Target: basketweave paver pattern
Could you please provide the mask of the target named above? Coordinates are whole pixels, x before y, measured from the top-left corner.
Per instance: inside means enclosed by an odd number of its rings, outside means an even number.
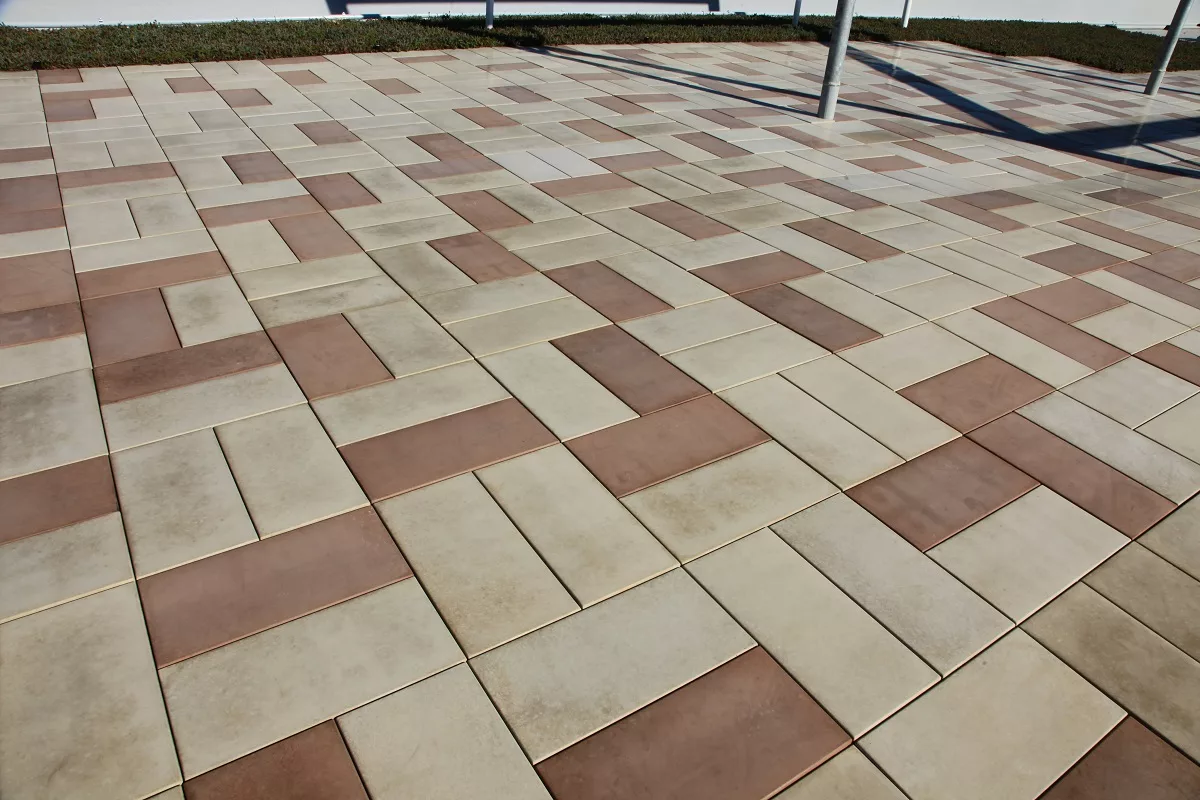
[[[937,43],[855,44],[836,121],[814,119],[826,48],[787,42],[434,51],[0,74],[0,796],[17,800],[509,798],[911,800],[1194,799],[1200,791],[1200,138],[1195,129],[1200,74],[1173,73],[1157,100],[1139,94],[1140,80],[1042,58],[999,58]]]

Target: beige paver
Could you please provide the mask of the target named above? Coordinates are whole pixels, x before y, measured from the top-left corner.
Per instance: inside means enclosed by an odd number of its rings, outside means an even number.
[[[106,452],[104,428],[101,424],[95,388],[90,371],[81,370],[0,388],[0,442],[4,443],[0,453],[0,480],[102,455]]]
[[[723,605],[852,736],[859,736],[937,681],[939,675],[770,530],[763,530],[746,537],[688,565],[687,570]]]
[[[781,800],[901,800],[905,796],[862,753],[857,747],[850,747],[777,796]]]
[[[431,800],[460,800],[487,795],[498,795],[515,800],[550,800],[547,792],[468,666],[458,665],[340,717],[337,722],[372,798],[398,800],[416,793]],[[395,757],[401,752],[407,755],[402,759]]]
[[[827,355],[826,350],[781,325],[768,326],[675,352],[667,359],[714,392],[727,389]]]
[[[1131,428],[1137,427],[1199,392],[1200,388],[1137,358],[1126,358],[1061,390],[1063,393],[1091,407]]]
[[[773,530],[825,575],[943,675],[953,671],[1008,630],[1013,624],[951,575],[845,495],[837,495],[772,526]]]
[[[463,660],[462,654],[416,580],[411,578],[170,666],[159,672],[185,779],[208,770],[392,692]]]
[[[929,551],[929,555],[1015,621],[1020,622],[1129,542],[1125,536],[1042,485]]]
[[[0,758],[6,766],[0,773],[0,786],[5,796],[53,796],[58,798],[139,797],[154,794],[179,782],[180,774],[135,587],[127,584],[0,625]]]
[[[1015,630],[978,658],[866,736],[860,744],[865,751],[909,796],[948,800],[966,795],[984,800],[1034,799],[1121,720],[1125,712],[1020,630]]]
[[[399,378],[466,361],[471,357],[432,317],[415,302],[402,301],[395,303],[347,312],[346,318],[393,375]]]
[[[936,375],[985,355],[984,351],[938,326],[925,324],[840,352],[840,356],[893,390],[897,390]]]
[[[703,344],[772,325],[772,321],[764,315],[733,298],[725,297],[622,323],[621,327],[660,354],[665,355]]]

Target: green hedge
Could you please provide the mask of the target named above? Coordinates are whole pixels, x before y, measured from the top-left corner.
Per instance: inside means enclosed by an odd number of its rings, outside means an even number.
[[[504,46],[530,47],[581,44],[627,44],[669,42],[745,42],[826,40],[832,23],[831,17],[805,17],[797,30],[785,17],[714,14],[702,15],[600,17],[585,15],[498,17],[495,31],[484,30],[481,18],[449,17],[427,19],[327,20],[30,29],[0,26],[0,70],[251,59],[340,53]],[[1116,72],[1149,72],[1163,40],[1156,36],[1085,24],[919,19],[904,30],[895,19],[858,18],[852,36],[859,41],[940,41],[1005,56],[1048,56]],[[1200,69],[1200,43],[1185,41],[1176,49],[1172,69]]]

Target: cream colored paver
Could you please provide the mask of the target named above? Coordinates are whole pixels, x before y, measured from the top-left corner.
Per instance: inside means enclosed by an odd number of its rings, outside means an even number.
[[[185,347],[261,330],[261,325],[231,276],[164,287],[162,293],[181,344]]]
[[[654,538],[563,446],[552,446],[478,471],[478,478],[581,605],[586,607],[671,569],[679,564]]]
[[[1200,325],[1200,309],[1196,308],[1105,270],[1100,270],[1080,276],[1081,280],[1114,294],[1153,312],[1190,328]]]
[[[1187,327],[1133,303],[1124,305],[1073,323],[1076,327],[1128,352],[1136,352],[1187,331]]]
[[[85,335],[81,334],[46,340],[10,347],[0,348],[0,387],[31,381],[75,371],[91,369],[92,363]]]
[[[839,278],[872,293],[878,294],[949,275],[946,270],[908,253],[872,261],[836,270],[834,274]]]
[[[829,356],[786,371],[782,375],[897,454],[907,459],[913,458],[959,436],[958,432],[917,406],[837,356]]]
[[[435,292],[472,285],[475,283],[448,260],[426,243],[422,242],[372,251],[368,255],[408,293],[416,298]]]
[[[562,441],[638,417],[636,413],[551,344],[544,342],[507,351],[481,359],[480,363],[555,434]]]
[[[463,656],[418,582],[410,578],[164,668],[160,677],[185,778],[192,777],[390,693],[463,660]]]
[[[725,293],[698,277],[658,255],[649,251],[640,250],[635,252],[603,258],[604,264],[676,308],[722,297]]]
[[[72,247],[79,247],[129,240],[139,238],[139,232],[126,200],[111,200],[111,201],[69,206],[63,210]]]
[[[762,242],[805,261],[822,270],[835,270],[860,263],[862,259],[844,252],[822,241],[804,234],[787,226],[777,226],[757,229],[753,231],[753,236]]]
[[[1200,683],[1200,664],[1091,588],[1081,582],[1072,587],[1027,622],[1022,627],[1076,671],[1193,759],[1200,757],[1200,693],[1180,689]]]
[[[1132,430],[1075,400],[1056,392],[1020,409],[1018,413],[1175,502],[1180,504],[1200,488],[1200,465],[1181,456],[1140,433]]]
[[[654,252],[674,263],[689,270],[711,265],[774,252],[778,248],[743,233],[733,233],[682,244],[654,248]]]
[[[884,335],[893,333],[922,324],[924,320],[917,315],[848,282],[833,274],[824,273],[790,281],[786,285],[852,319]]]
[[[1090,368],[1047,346],[973,309],[969,309],[936,320],[938,325],[1043,381],[1056,387],[1062,387],[1091,374]]]
[[[468,666],[456,666],[338,718],[338,725],[366,787],[374,800],[402,800],[416,795],[427,800],[469,800],[486,796],[510,798],[514,800],[550,800],[548,793]]]
[[[1004,296],[999,292],[957,275],[947,275],[929,281],[887,292],[882,295],[887,300],[931,320],[941,318]]]
[[[379,503],[378,510],[464,651],[472,657],[577,611],[579,606],[472,474],[451,478]]]
[[[473,361],[440,368],[314,401],[313,406],[333,441],[340,446],[505,399],[511,395],[483,367]]]
[[[0,388],[0,480],[18,476],[90,458],[107,452],[93,378],[89,370],[81,370]]]
[[[772,526],[774,531],[824,574],[942,674],[949,674],[1012,627],[1012,623],[951,575],[845,495],[839,494]]]
[[[677,569],[471,660],[474,671],[530,759],[536,763],[622,718],[755,646],[754,640],[684,571]]]
[[[264,326],[273,327],[335,314],[382,305],[408,298],[406,294],[389,277],[378,276],[254,301],[251,305]]]
[[[827,355],[828,351],[781,325],[768,326],[672,353],[667,359],[711,390],[718,391],[742,384]]]
[[[514,250],[514,254],[535,268],[545,271],[637,251],[639,247],[636,243],[614,233],[603,233],[597,235]]]
[[[369,251],[460,235],[474,232],[475,228],[454,213],[400,222],[392,222],[353,229],[348,232],[363,249]]]
[[[852,736],[859,736],[936,682],[939,675],[770,530],[762,530],[689,564],[687,569]]]
[[[134,198],[129,201],[129,207],[141,237],[148,237],[200,229],[204,227],[187,194],[165,194],[151,197]]]
[[[216,434],[260,537],[266,537],[367,505],[367,499],[308,405],[300,405],[217,427]]]
[[[928,324],[913,328],[843,351],[838,355],[894,390],[898,390],[983,356],[986,352],[936,325]]]
[[[777,443],[769,442],[676,477],[625,497],[621,500],[680,561],[686,562],[779,520],[836,493],[836,487]]]
[[[204,381],[106,405],[102,411],[109,446],[113,452],[306,402],[287,367],[281,364]]]
[[[1077,400],[1131,428],[1137,427],[1199,392],[1200,388],[1137,358],[1127,358],[1062,389],[1063,393]]]
[[[913,224],[889,228],[871,233],[871,237],[903,251],[919,251],[923,249],[944,245],[970,238],[966,235],[933,222],[918,222]]]
[[[1200,530],[1200,500],[1193,498],[1141,536],[1138,542],[1196,578],[1200,580],[1200,537],[1195,536],[1195,531]]]
[[[793,453],[841,488],[848,488],[902,463],[901,458],[783,378],[773,375],[721,392],[720,396]]]
[[[396,377],[403,377],[470,360],[470,354],[413,300],[400,302],[348,312],[346,318],[379,358]]]
[[[903,793],[867,759],[857,747],[850,747],[789,788],[776,796],[777,800],[905,800]]]
[[[382,271],[365,252],[350,255],[290,264],[235,273],[235,279],[246,299],[252,301],[382,275]]]
[[[966,255],[1002,270],[1040,285],[1047,285],[1068,279],[1067,275],[994,246],[985,240],[969,239],[947,245],[947,249]]]
[[[971,587],[1012,619],[1020,622],[1129,542],[1125,536],[1045,487],[1040,486],[930,550],[928,555]]]
[[[1138,431],[1148,437],[1168,447],[1193,461],[1200,460],[1200,402],[1194,397],[1169,410],[1140,427]]]
[[[179,783],[180,775],[136,589],[129,583],[0,625],[0,764],[0,793],[5,797],[91,800],[98,797],[145,797]]]
[[[1037,288],[1039,284],[1009,272],[947,247],[936,247],[919,251],[917,255],[922,259],[1006,295],[1010,295]],[[966,244],[973,240],[961,243]]]
[[[544,275],[538,273],[497,280],[427,295],[418,301],[437,320],[443,324],[448,324],[563,298],[570,298],[571,294]]]
[[[1123,711],[1026,634],[1015,630],[979,657],[866,736],[860,744],[865,751],[909,796],[932,800],[958,800],[966,796],[980,800],[1034,800],[1124,717]]]
[[[257,540],[256,533],[215,435],[211,430],[202,430],[116,453],[112,458],[112,465],[135,571],[141,577]]]
[[[724,297],[623,323],[621,327],[660,354],[664,355],[774,324],[771,319],[733,298]]]
[[[210,232],[225,261],[233,272],[251,271],[300,262],[268,220],[235,225],[212,228]]]
[[[1195,659],[1200,658],[1200,582],[1135,542],[1101,565],[1084,579],[1086,584]]]
[[[135,263],[139,263],[212,251],[216,248],[207,231],[198,230],[186,232],[77,248],[72,249],[72,257],[77,273]]]
[[[0,623],[134,580],[120,514],[112,513],[94,519],[0,545]]]
[[[448,325],[447,330],[477,358],[530,344],[547,341],[609,324],[609,320],[573,296],[470,319]]]
[[[605,233],[605,228],[588,217],[577,215],[560,219],[498,230],[490,232],[490,237],[508,249],[515,250],[583,238]]]
[[[691,239],[683,234],[633,210],[622,208],[593,214],[590,218],[625,238],[643,247],[662,247],[690,242]]]

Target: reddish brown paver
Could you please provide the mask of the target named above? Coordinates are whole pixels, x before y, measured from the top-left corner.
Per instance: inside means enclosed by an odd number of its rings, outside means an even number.
[[[429,241],[429,245],[474,280],[481,283],[535,272],[534,268],[483,233],[472,233]]]
[[[571,440],[566,446],[618,498],[770,440],[768,436],[717,397],[707,396],[693,400]]]
[[[358,142],[359,138],[353,133],[346,129],[341,123],[334,120],[299,123],[295,126],[300,131],[316,145],[326,145]]]
[[[408,84],[401,80],[396,78],[383,78],[363,81],[368,85],[380,92],[386,95],[401,95],[417,93],[417,90]]]
[[[65,218],[62,209],[57,208],[30,211],[9,213],[0,218],[0,235],[42,230],[65,227]]]
[[[0,179],[0,213],[14,213],[62,207],[58,180],[55,175],[38,175],[36,176]]]
[[[61,174],[59,178],[59,187],[64,190],[104,185],[175,177],[176,173],[172,165],[166,162],[152,163],[74,171]]]
[[[484,107],[460,108],[453,110],[472,122],[484,128],[490,128],[514,126],[520,124],[497,111]]]
[[[98,367],[178,348],[180,344],[160,291],[155,288],[140,291],[102,297],[83,301],[82,307],[93,364]]]
[[[969,440],[959,438],[847,491],[849,496],[922,551],[926,551],[1037,486],[1037,481]]]
[[[704,132],[680,134],[675,135],[679,140],[710,153],[720,158],[728,158],[748,155],[749,151]]]
[[[738,299],[774,320],[827,349],[835,352],[880,338],[879,333],[832,309],[784,285],[776,284],[738,294]]]
[[[1068,324],[1126,304],[1127,300],[1080,280],[1069,279],[1018,294],[1013,297]]]
[[[597,120],[585,119],[583,120],[564,120],[563,124],[600,142],[606,142],[627,140],[633,138],[628,135]]]
[[[367,507],[140,579],[139,584],[149,634],[157,665],[161,668],[411,576],[412,572],[374,510]]]
[[[828,220],[820,218],[787,223],[788,227],[812,237],[864,261],[876,260],[900,254],[900,250]]]
[[[1111,267],[1108,271],[1160,294],[1195,308],[1200,308],[1200,288],[1180,282],[1156,272],[1131,263],[1124,263]]]
[[[1053,391],[1052,387],[993,356],[987,355],[900,390],[899,394],[964,433],[1000,417]]]
[[[788,184],[804,191],[843,206],[852,210],[861,210],[883,206],[883,203],[873,199],[820,180],[808,180]]]
[[[268,152],[259,152],[224,156],[224,160],[242,184],[258,183],[293,179],[293,175],[274,153]]]
[[[185,782],[184,789],[187,800],[258,800],[270,797],[298,800],[368,800],[368,796],[335,722],[330,720]]]
[[[518,104],[548,102],[547,98],[522,86],[499,86],[497,87],[492,87],[491,91]]]
[[[277,73],[285,82],[292,86],[304,86],[325,84],[327,82],[310,70],[289,70]]]
[[[616,173],[678,165],[684,163],[680,158],[665,152],[655,150],[655,151],[623,155],[600,157],[592,160],[596,165],[611,172]]]
[[[1074,244],[1026,256],[1029,260],[1068,275],[1076,276],[1114,265],[1126,260],[1080,244]]]
[[[1200,356],[1180,348],[1168,342],[1163,342],[1136,353],[1138,358],[1194,384],[1200,385]]]
[[[0,517],[0,545],[118,511],[118,505],[108,456],[100,456],[0,482],[0,505],[5,511]]]
[[[229,270],[218,250],[193,255],[180,256],[99,270],[91,270],[77,275],[79,294],[84,300],[118,294],[168,286],[227,275]]]
[[[78,298],[72,259],[68,250],[50,252],[0,259],[0,313],[8,313],[47,306],[75,302]]]
[[[693,273],[731,295],[819,273],[817,268],[791,255],[781,252],[775,252],[696,269]]]
[[[1131,716],[1127,717],[1049,790],[1039,800],[1173,800],[1188,800],[1200,796],[1200,767]]]
[[[281,363],[279,355],[265,332],[256,332],[145,356],[104,367],[98,366],[95,375],[98,396],[102,404],[118,402],[274,364]]]
[[[997,190],[957,196],[953,199],[984,210],[993,210],[1028,204],[1034,202],[1027,198],[1002,190]]]
[[[217,90],[221,97],[231,108],[258,107],[272,104],[257,89],[249,88],[235,89]]]
[[[1134,260],[1132,264],[1151,270],[1178,281],[1187,282],[1200,279],[1200,255],[1186,250],[1175,248]]]
[[[786,167],[778,167],[731,173],[725,177],[745,187],[754,187],[782,183],[788,183],[807,180],[812,177]]]
[[[360,247],[328,213],[322,212],[313,214],[284,217],[271,220],[272,224],[295,256],[301,261],[314,260],[354,254],[362,252]]]
[[[677,203],[669,201],[632,207],[633,210],[694,240],[735,233],[734,229]]]
[[[347,445],[341,448],[342,455],[371,500],[377,501],[556,443],[557,439],[516,400],[509,399]]]
[[[921,168],[923,165],[910,159],[900,156],[880,156],[868,158],[849,160],[850,164],[875,172],[886,172]]]
[[[1125,188],[1116,188],[1093,193],[1089,196],[1120,206],[1128,206],[1156,200],[1156,196],[1147,193]]]
[[[0,314],[0,347],[6,347],[58,338],[71,335],[84,333],[84,323],[78,302]]]
[[[341,314],[270,328],[268,332],[273,342],[307,397],[313,400],[390,380],[392,376],[346,319]]]
[[[321,211],[322,207],[313,197],[305,195],[277,199],[245,202],[222,206],[200,209],[199,214],[205,225],[211,228],[257,221],[276,219],[297,215],[309,214]]]
[[[378,204],[379,200],[358,182],[352,175],[345,173],[336,173],[309,177],[301,179],[301,183],[326,211],[332,211]]]
[[[532,186],[554,198],[567,197],[594,192],[628,188],[632,188],[637,185],[622,176],[612,174],[604,174],[584,177],[560,179],[536,183]]]
[[[708,390],[629,334],[615,326],[605,326],[551,341],[554,345],[636,412],[643,415],[652,413],[707,394]]]
[[[1126,231],[1098,221],[1089,217],[1078,217],[1064,220],[1062,224],[1100,236],[1121,244],[1152,254],[1170,250],[1170,246],[1162,242],[1138,234],[1134,231]]]
[[[677,800],[757,800],[768,797],[818,766],[850,743],[849,735],[762,649],[756,647],[639,711],[538,764],[538,772],[556,798],[563,800],[630,800],[650,797]]]
[[[577,265],[551,270],[546,274],[555,282],[614,322],[621,322],[671,310],[669,305],[628,279],[597,261]]]
[[[970,433],[970,438],[1031,475],[1058,493],[1132,538],[1142,533],[1174,508],[1175,504],[1018,414],[1009,414]]]
[[[963,202],[958,198],[948,197],[946,198],[934,198],[924,201],[928,204],[986,226],[998,231],[1006,232],[1020,229],[1026,227],[1023,223],[985,209]]]
[[[192,77],[166,78],[166,83],[171,88],[172,92],[178,94],[213,91],[213,87],[202,77],[196,76]]]
[[[474,191],[439,196],[439,200],[454,212],[480,231],[489,231],[530,224],[529,220],[486,191]]]
[[[1102,369],[1124,358],[1127,354],[1115,347],[1032,307],[1012,298],[1002,298],[976,307],[978,311],[1034,339],[1095,370]]]

